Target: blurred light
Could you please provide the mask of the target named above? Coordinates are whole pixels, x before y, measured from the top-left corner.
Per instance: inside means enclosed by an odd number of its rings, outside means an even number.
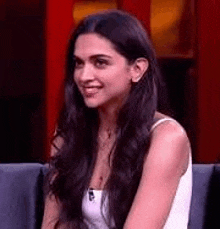
[[[103,1],[85,1],[81,0],[83,1],[78,1],[74,4],[73,15],[74,21],[77,23],[83,18],[87,15],[92,13],[96,13],[103,10],[112,9],[117,8],[117,4],[116,0],[106,0],[102,2]]]
[[[158,56],[168,56],[172,55],[181,56],[191,56],[191,52],[192,52],[190,43],[192,42],[192,38],[189,37],[189,33],[192,37],[191,30],[192,32],[192,26],[193,22],[192,13],[190,10],[193,2],[193,0],[151,0],[151,33],[152,39],[156,49]],[[185,32],[182,30],[185,29]]]

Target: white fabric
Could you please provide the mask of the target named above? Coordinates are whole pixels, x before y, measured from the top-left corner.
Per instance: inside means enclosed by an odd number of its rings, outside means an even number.
[[[191,153],[190,151],[189,161],[187,170],[184,175],[180,179],[180,180],[174,200],[168,218],[164,227],[164,229],[187,229],[190,207],[192,192],[192,164]],[[89,229],[109,229],[104,220],[100,210],[101,204],[102,190],[93,190],[94,196],[95,197],[91,202],[89,199],[89,195],[88,190],[83,199],[82,208],[84,215],[85,219],[85,223],[87,224]],[[165,121],[173,121],[180,125],[176,121],[172,119],[167,117],[159,120],[152,126],[152,130],[161,123]],[[106,215],[107,205],[107,199],[104,204],[104,215]]]
[[[152,131],[159,125],[162,123],[167,122],[165,121],[170,121],[175,122],[180,128],[181,126],[182,131],[185,132],[181,125],[175,120],[169,117],[165,117],[163,118],[158,120],[152,125],[151,130]]]
[[[191,156],[190,154],[189,160],[189,164],[186,173],[181,177],[175,197],[172,206],[169,216],[164,227],[164,229],[174,229],[172,228],[179,229],[187,229],[189,217],[190,208],[192,192],[192,161]]]
[[[93,201],[89,200],[89,191],[87,191],[83,198],[82,209],[85,220],[84,220],[87,225],[89,229],[109,229],[103,217],[100,209],[101,207],[101,201],[103,190],[93,190],[94,195],[94,199],[92,200]],[[104,204],[103,211],[104,216],[105,216],[108,214],[104,211],[107,210],[107,199]]]

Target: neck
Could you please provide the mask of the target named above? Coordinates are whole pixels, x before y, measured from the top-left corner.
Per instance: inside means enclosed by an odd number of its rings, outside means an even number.
[[[100,132],[105,132],[105,131],[109,132],[114,132],[116,127],[116,122],[117,118],[118,110],[117,108],[105,109],[101,108],[97,111],[99,111],[100,127],[99,127]]]

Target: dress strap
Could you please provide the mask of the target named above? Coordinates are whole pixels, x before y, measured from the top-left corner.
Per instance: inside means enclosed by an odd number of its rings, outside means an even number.
[[[177,123],[179,125],[180,125],[177,121],[172,118],[168,117],[163,117],[165,118],[162,118],[158,120],[152,125],[151,130],[152,131],[159,125],[164,122],[169,121],[171,121]]]

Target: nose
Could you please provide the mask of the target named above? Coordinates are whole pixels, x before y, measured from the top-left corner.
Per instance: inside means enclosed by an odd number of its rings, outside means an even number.
[[[94,80],[94,76],[92,66],[88,65],[90,64],[85,64],[80,70],[76,70],[75,75],[76,73],[76,76],[80,82],[85,83],[85,82]]]

